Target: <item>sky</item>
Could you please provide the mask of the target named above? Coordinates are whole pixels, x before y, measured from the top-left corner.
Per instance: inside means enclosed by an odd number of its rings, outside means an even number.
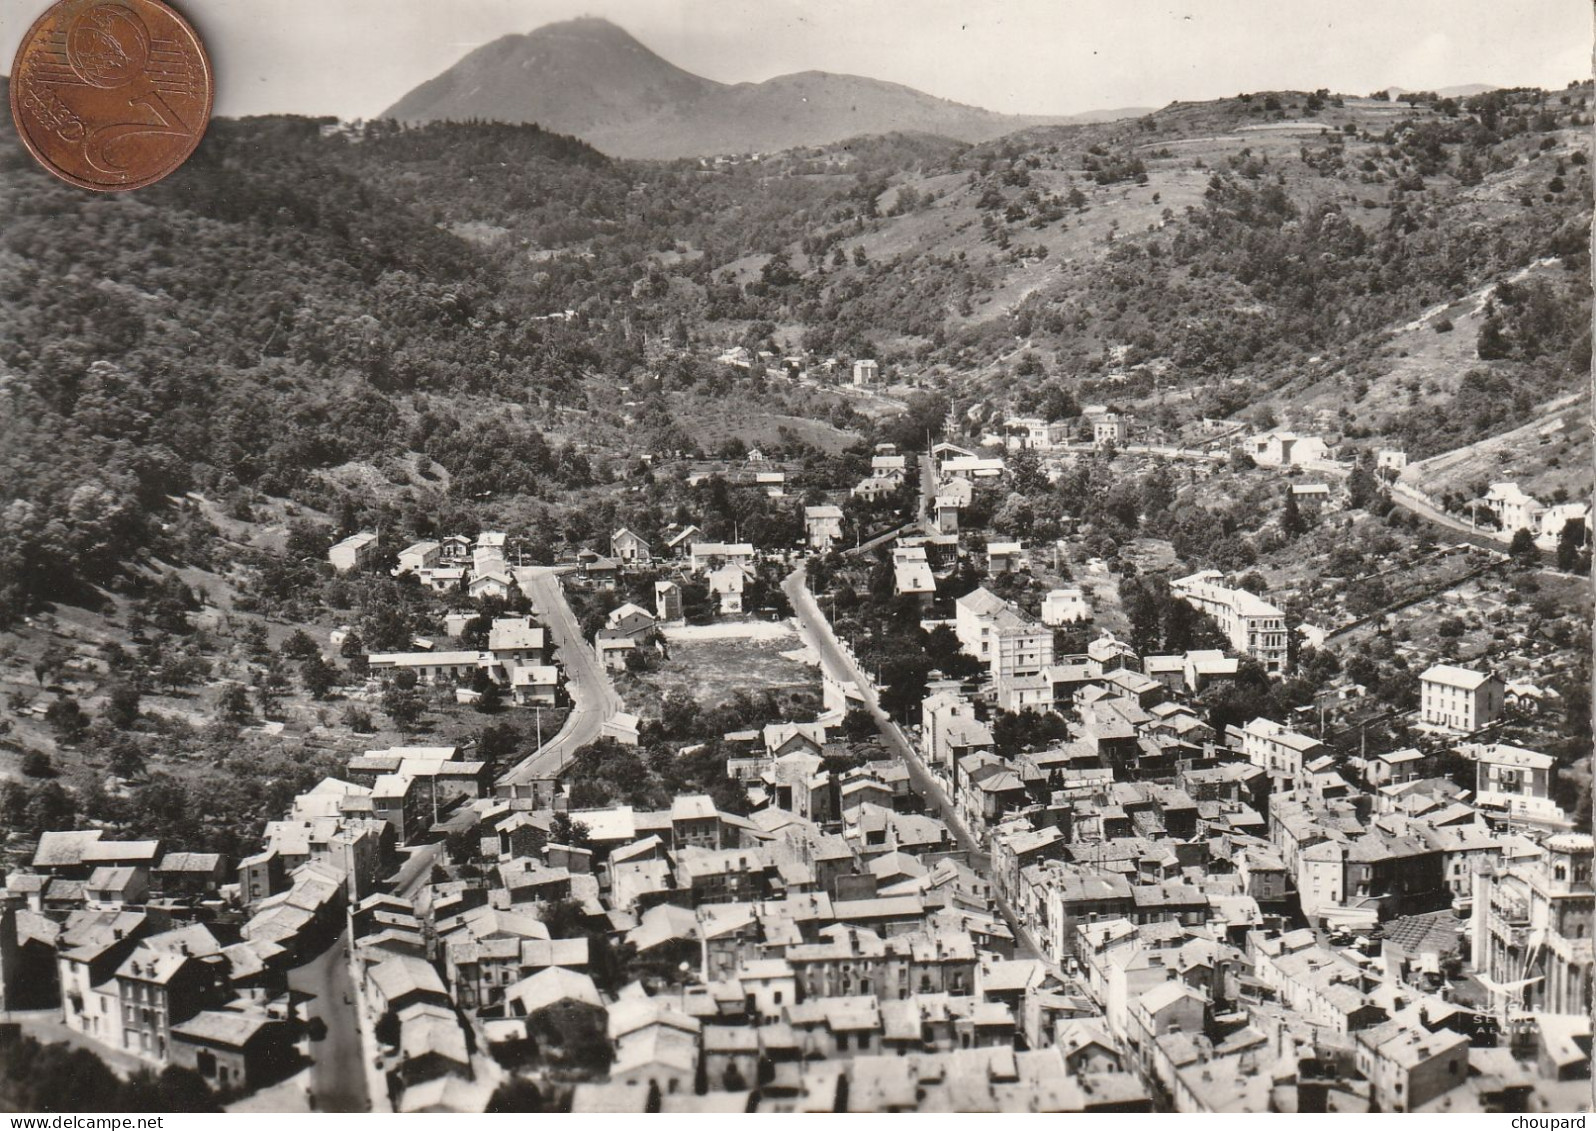
[[[608,17],[673,64],[723,82],[755,81],[807,69],[851,73],[908,85],[940,97],[1009,113],[1058,114],[1212,99],[1244,91],[1324,88],[1355,95],[1391,86],[1425,90],[1472,83],[1557,88],[1591,73],[1592,8],[1587,0],[1190,0],[1178,4],[1148,0],[173,0],[204,38],[217,76],[216,115],[289,113],[371,117],[475,47],[499,37],[581,15]],[[51,0],[6,0],[0,7],[0,59],[7,68],[27,27]]]

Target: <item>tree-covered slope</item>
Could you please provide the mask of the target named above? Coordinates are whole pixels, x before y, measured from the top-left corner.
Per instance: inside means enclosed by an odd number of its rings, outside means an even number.
[[[422,455],[444,473],[427,496],[456,507],[550,498],[603,481],[594,461],[686,446],[727,408],[852,422],[831,400],[772,394],[760,377],[708,364],[728,344],[882,360],[887,373],[1002,412],[1108,399],[1137,406],[1154,426],[1255,408],[1304,426],[1400,440],[1422,455],[1515,425],[1541,401],[1574,387],[1587,359],[1590,86],[1399,102],[1283,92],[1171,107],[1135,121],[1036,129],[976,146],[913,134],[865,138],[735,163],[615,161],[577,141],[520,125],[353,126],[299,119],[217,120],[192,161],[165,182],[135,193],[95,197],[56,183],[0,127],[0,605],[5,615],[112,580],[126,560],[197,536],[163,501],[197,489],[216,499],[285,495],[327,510],[351,501],[352,488],[327,485],[332,468]]]
[[[0,513],[0,607],[13,616],[30,600],[71,594],[81,582],[105,583],[135,553],[162,544],[164,500],[191,490],[292,494],[311,470],[415,447],[468,476],[482,437],[458,438],[447,414],[419,420],[404,392],[481,393],[514,400],[571,388],[600,360],[594,341],[560,324],[530,321],[496,265],[468,243],[368,185],[341,163],[308,120],[217,121],[196,156],[168,181],[131,195],[88,195],[52,180],[6,137],[0,181],[0,475],[5,495]],[[485,433],[530,478],[583,481],[585,470],[544,444],[534,428],[499,423]],[[547,139],[551,162],[591,160],[567,141]]]

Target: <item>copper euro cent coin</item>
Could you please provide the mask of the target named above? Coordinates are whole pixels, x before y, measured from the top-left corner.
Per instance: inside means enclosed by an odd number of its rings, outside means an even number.
[[[214,86],[210,64],[198,35],[180,15],[159,0],[60,0],[34,23],[23,39],[11,71],[10,102],[18,134],[29,151],[48,171],[70,184],[96,191],[122,191],[148,186],[170,174],[191,155],[199,143],[211,114]]]

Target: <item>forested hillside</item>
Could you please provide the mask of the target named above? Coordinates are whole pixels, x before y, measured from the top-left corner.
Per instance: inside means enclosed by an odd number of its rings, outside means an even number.
[[[399,391],[483,392],[514,400],[531,386],[556,396],[602,362],[602,341],[559,323],[530,323],[493,262],[393,199],[375,193],[320,145],[315,122],[257,120],[214,123],[204,146],[177,177],[127,196],[87,196],[42,174],[18,146],[8,145],[1,175],[0,370],[6,404],[0,420],[0,457],[7,494],[0,562],[0,608],[14,616],[31,600],[71,595],[77,582],[105,583],[136,552],[204,536],[160,522],[165,498],[198,489],[227,500],[238,494],[296,495],[306,489],[305,471],[415,448],[469,479],[479,441],[491,440],[509,487],[532,490],[587,482],[586,462],[548,445],[536,429],[503,421],[462,441],[449,410],[427,415]],[[553,161],[580,163],[595,156],[567,140],[541,138]]]
[[[1089,398],[1135,406],[1155,428],[1244,411],[1362,439],[1390,437],[1424,456],[1526,422],[1549,397],[1574,389],[1589,360],[1590,86],[1558,92],[1498,91],[1461,100],[1414,94],[1402,102],[1286,92],[1172,107],[1135,121],[1039,129],[976,146],[922,136],[890,136],[730,162],[624,163],[532,126],[336,124],[291,118],[216,122],[193,160],[165,183],[133,194],[92,197],[52,181],[7,137],[0,156],[0,457],[4,482],[0,617],[110,581],[139,553],[202,554],[211,540],[196,512],[164,503],[194,490],[247,518],[252,499],[287,497],[355,523],[374,500],[335,468],[409,464],[440,522],[606,484],[642,452],[691,449],[721,415],[732,440],[754,409],[764,421],[827,420],[810,433],[840,447],[874,428],[834,398],[791,394],[711,360],[728,345],[882,361],[886,376],[1000,410],[1062,412]]]

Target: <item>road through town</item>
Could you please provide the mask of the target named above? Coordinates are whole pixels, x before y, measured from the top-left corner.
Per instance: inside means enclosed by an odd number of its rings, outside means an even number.
[[[354,990],[344,952],[348,940],[345,934],[309,963],[289,971],[289,986],[297,993],[310,996],[305,1008],[309,1018],[320,1018],[326,1027],[323,1039],[309,1043],[313,1062],[309,1079],[316,1111],[345,1113],[366,1112],[371,1109],[360,1034],[352,1001]]]
[[[856,683],[887,747],[904,763],[915,791],[939,813],[968,857],[970,866],[982,875],[990,875],[990,855],[982,849],[959,817],[955,807],[940,782],[928,770],[902,730],[880,706],[874,687],[840,644],[807,587],[805,570],[802,564],[784,579],[782,587],[791,603],[805,640],[818,654],[824,670],[837,678]],[[1023,951],[1046,960],[1046,955],[1003,896],[994,896],[998,907],[1013,932],[1018,954]]]
[[[564,671],[572,709],[561,731],[500,778],[501,791],[540,778],[556,778],[574,751],[600,738],[604,724],[622,709],[622,702],[583,635],[565,595],[558,573],[551,567],[516,567],[515,579],[531,601],[537,617],[547,629]]]

